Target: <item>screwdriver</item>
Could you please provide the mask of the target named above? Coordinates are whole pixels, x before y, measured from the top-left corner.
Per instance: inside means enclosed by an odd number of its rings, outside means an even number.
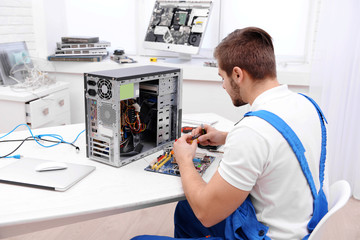
[[[197,134],[192,137],[192,140],[194,140],[198,138],[202,135],[206,134],[206,131],[203,124],[201,124],[201,132]]]

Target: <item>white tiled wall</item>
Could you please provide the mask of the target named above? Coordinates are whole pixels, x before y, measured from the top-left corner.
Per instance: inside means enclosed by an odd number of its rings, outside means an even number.
[[[26,41],[27,46],[31,55],[33,55],[36,51],[35,35],[33,19],[32,2],[31,0],[0,0],[0,43],[9,42]]]

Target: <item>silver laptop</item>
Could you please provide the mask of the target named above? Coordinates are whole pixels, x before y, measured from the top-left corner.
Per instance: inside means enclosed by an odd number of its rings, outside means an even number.
[[[38,171],[38,166],[46,162],[54,162],[52,161],[37,159],[28,158],[24,158],[15,162],[4,167],[0,168],[0,183],[7,183],[40,188],[51,190],[61,191],[65,191],[95,170],[94,166],[83,165],[70,163],[66,163],[66,169],[42,171]]]

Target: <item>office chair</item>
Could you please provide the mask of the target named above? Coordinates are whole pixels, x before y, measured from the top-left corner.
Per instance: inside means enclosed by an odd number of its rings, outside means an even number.
[[[310,235],[309,239],[307,240],[321,240],[325,232],[325,230],[324,226],[327,221],[331,216],[345,205],[348,201],[351,195],[351,190],[350,186],[348,182],[344,180],[339,180],[331,185],[330,187],[329,194],[330,201],[328,203],[328,212],[321,220],[317,225],[314,230]]]

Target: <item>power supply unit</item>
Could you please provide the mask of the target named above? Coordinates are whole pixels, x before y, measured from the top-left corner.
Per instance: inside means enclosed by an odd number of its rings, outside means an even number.
[[[84,75],[85,114],[86,124],[86,138],[87,158],[114,166],[119,167],[166,148],[171,147],[173,143],[181,134],[181,124],[182,108],[181,104],[182,92],[182,71],[178,68],[155,66],[145,66],[124,68],[111,70],[86,73]]]

